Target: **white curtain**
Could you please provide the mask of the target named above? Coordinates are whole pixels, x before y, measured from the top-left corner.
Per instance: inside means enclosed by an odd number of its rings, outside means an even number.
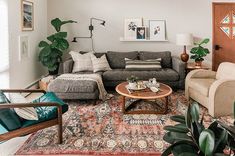
[[[0,87],[3,88],[9,87],[9,57],[8,40],[8,11],[7,0],[0,0],[0,19],[1,17],[0,24]]]

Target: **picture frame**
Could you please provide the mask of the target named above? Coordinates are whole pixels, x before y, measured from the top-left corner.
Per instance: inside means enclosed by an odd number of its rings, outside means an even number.
[[[149,37],[151,41],[165,41],[166,39],[166,24],[165,20],[149,20]]]
[[[30,51],[29,46],[29,36],[25,35],[21,35],[20,37],[19,35],[19,61],[25,60],[25,59],[29,58],[29,49]]]
[[[137,27],[136,32],[136,39],[139,40],[146,40],[147,38],[147,28],[145,27]]]
[[[21,0],[21,19],[22,31],[33,31],[34,29],[34,6],[33,2],[25,0]]]
[[[143,22],[142,18],[127,18],[129,19],[125,19],[124,26],[124,38],[127,39],[136,39],[136,35],[137,35],[136,33],[137,27],[142,27],[143,23]]]

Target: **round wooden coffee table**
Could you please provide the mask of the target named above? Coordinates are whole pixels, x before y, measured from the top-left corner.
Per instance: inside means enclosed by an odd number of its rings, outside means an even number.
[[[145,90],[135,91],[129,92],[126,87],[128,84],[127,82],[123,82],[116,87],[116,91],[123,97],[122,104],[122,109],[124,114],[166,114],[168,109],[169,97],[172,93],[172,89],[168,85],[161,83],[160,84],[160,91],[156,93],[152,92],[149,88],[143,89]],[[130,106],[135,104],[139,104],[137,103],[141,101],[143,100],[152,104],[156,104],[159,108],[160,110],[157,111],[153,110],[141,110],[131,111],[127,111]],[[157,98],[158,99],[162,99],[164,98],[165,100],[165,107],[163,108],[156,103]],[[132,103],[126,109],[126,98],[133,99],[138,99]]]

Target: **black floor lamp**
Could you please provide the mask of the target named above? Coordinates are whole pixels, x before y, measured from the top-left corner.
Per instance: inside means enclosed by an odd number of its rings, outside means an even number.
[[[101,22],[100,25],[105,26],[106,21],[102,20],[103,19],[94,18],[90,18],[90,23],[89,27],[88,27],[90,32],[90,36],[86,37],[74,37],[72,42],[77,43],[77,39],[91,39],[92,45],[92,51],[96,51],[94,50],[93,37],[93,32],[94,28],[93,23],[94,19],[96,21],[100,21]]]

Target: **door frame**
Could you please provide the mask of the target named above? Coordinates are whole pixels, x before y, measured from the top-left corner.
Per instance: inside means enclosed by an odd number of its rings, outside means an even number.
[[[215,56],[215,51],[214,47],[215,43],[215,6],[218,5],[231,4],[235,4],[235,2],[212,2],[212,70],[215,71],[215,66],[214,62]]]

